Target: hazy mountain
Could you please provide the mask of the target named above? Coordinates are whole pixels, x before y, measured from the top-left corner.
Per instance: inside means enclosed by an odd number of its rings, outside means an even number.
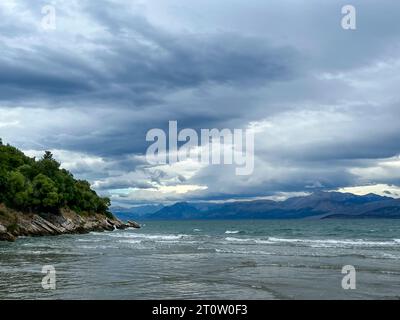
[[[180,202],[173,205],[164,207],[159,210],[135,216],[136,219],[164,219],[168,220],[177,219],[291,219],[312,218],[316,219],[329,218],[400,218],[400,199],[395,199],[372,194],[361,196],[348,193],[330,192],[317,192],[310,195],[298,197],[290,198],[285,201],[260,200],[252,201],[242,201],[219,204],[212,204]]]
[[[111,207],[111,212],[117,217],[122,220],[135,220],[135,219],[139,220],[146,216],[156,212],[164,208],[164,206],[159,204],[155,204],[153,205],[145,205],[127,208],[121,207],[119,206]]]

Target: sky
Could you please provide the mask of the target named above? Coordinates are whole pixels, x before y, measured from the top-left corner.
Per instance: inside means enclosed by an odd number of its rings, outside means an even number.
[[[55,0],[51,1],[1,0],[0,8],[0,138],[30,155],[40,157],[44,150],[51,150],[60,163],[78,178],[87,179],[100,194],[110,196],[114,205],[130,206],[148,203],[169,203],[177,201],[230,201],[234,199],[278,198],[310,193],[316,190],[351,192],[362,195],[371,192],[400,198],[400,2],[385,0],[308,1],[292,0],[190,0],[108,0]],[[150,165],[144,156],[149,145],[145,133],[154,128],[167,128],[169,121],[178,121],[178,128],[255,129],[255,166],[252,175],[237,176],[233,165],[208,165],[189,160],[168,165]],[[356,30],[342,29],[342,7],[349,4],[356,8]],[[55,28],[45,28],[42,21],[48,12],[41,12],[46,4],[55,8]]]

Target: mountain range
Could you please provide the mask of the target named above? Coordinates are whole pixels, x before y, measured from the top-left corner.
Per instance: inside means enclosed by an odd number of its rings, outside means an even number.
[[[125,220],[131,219],[142,220],[221,219],[317,219],[340,218],[400,218],[400,199],[395,199],[390,197],[375,195],[377,194],[357,195],[349,193],[331,192],[325,192],[319,191],[307,196],[293,197],[283,201],[264,200],[240,201],[225,203],[185,202],[179,202],[169,206],[155,205],[150,205],[126,209],[115,207],[110,210],[119,218]]]

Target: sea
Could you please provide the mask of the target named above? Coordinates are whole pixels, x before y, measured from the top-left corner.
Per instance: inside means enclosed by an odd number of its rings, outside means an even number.
[[[202,299],[229,299],[233,300],[258,299],[400,299],[400,220],[328,220],[283,220],[187,221],[142,221],[142,228],[50,237],[20,238],[14,243],[0,242],[0,299]]]

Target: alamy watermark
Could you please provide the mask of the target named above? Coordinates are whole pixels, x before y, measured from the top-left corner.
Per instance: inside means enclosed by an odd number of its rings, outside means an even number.
[[[41,22],[42,29],[47,31],[56,30],[57,27],[56,22],[57,15],[56,14],[56,8],[54,2],[51,4],[47,4],[41,8],[42,17]],[[348,30],[356,30],[357,26],[356,25],[356,8],[352,5],[348,4],[341,8],[341,12],[343,16],[341,20],[341,25],[343,29]]]
[[[56,30],[57,27],[56,22],[56,9],[54,5],[46,5],[41,8],[42,17],[41,21],[41,25],[42,29],[47,31]]]
[[[346,290],[352,289],[352,290],[356,289],[356,270],[354,266],[350,265],[345,265],[342,269],[342,274],[346,274],[345,275],[342,280],[341,284],[343,289]]]
[[[341,11],[344,16],[342,17],[341,24],[342,28],[346,30],[356,30],[357,27],[356,22],[356,8],[352,5],[346,5],[344,6],[343,6]]]
[[[251,129],[224,129],[220,130],[216,129],[200,129],[200,139],[196,130],[188,128],[183,129],[178,132],[178,126],[177,121],[169,121],[168,133],[161,129],[155,128],[148,131],[146,135],[146,141],[154,142],[148,148],[146,154],[146,161],[151,165],[170,164],[190,159],[204,164],[215,165],[223,164],[228,165],[236,165],[236,175],[249,175],[253,173],[254,167],[254,131]]]
[[[56,271],[54,266],[52,265],[46,265],[42,267],[42,273],[46,275],[42,278],[41,286],[42,285],[43,290],[55,290],[56,288]]]

